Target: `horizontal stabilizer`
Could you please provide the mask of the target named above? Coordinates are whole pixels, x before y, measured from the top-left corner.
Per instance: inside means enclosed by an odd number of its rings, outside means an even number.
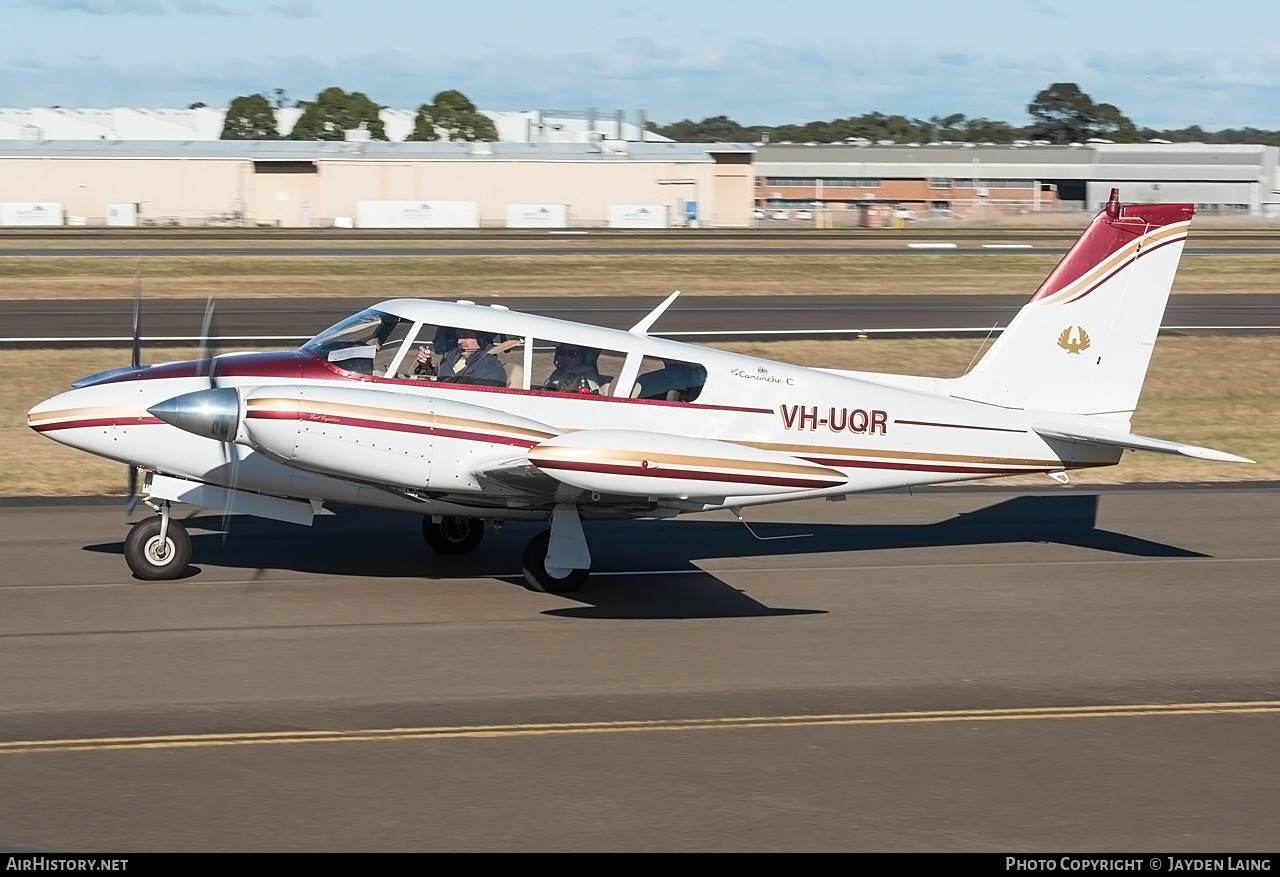
[[[1226,462],[1251,463],[1255,461],[1236,455],[1208,448],[1136,435],[1118,430],[1101,429],[1091,424],[1063,423],[1034,424],[1034,431],[1045,438],[1105,445],[1130,449],[1182,455],[1205,460]]]

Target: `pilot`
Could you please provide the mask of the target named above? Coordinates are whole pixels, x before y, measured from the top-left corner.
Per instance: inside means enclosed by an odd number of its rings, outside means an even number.
[[[414,364],[407,377],[417,379],[434,378],[437,373],[435,360],[433,354],[445,355],[457,347],[457,330],[450,327],[442,327],[436,329],[432,341],[418,347]]]
[[[457,345],[442,355],[435,369],[437,380],[443,382],[490,386],[506,386],[506,372],[499,358],[491,352],[494,341],[493,334],[477,332],[470,329],[458,328],[456,332]],[[418,362],[422,363],[425,354],[426,361],[430,363],[430,352],[419,347]]]
[[[542,389],[563,392],[598,395],[603,381],[596,366],[600,351],[596,349],[584,348],[577,345],[561,343],[556,346],[554,358],[554,370],[543,383]]]

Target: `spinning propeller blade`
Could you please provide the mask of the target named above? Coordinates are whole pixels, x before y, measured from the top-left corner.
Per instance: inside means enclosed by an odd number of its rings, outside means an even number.
[[[216,302],[211,295],[207,301],[201,332],[199,356],[208,377],[210,389],[218,389],[217,374],[218,361],[215,340],[215,325]],[[220,445],[223,455],[223,460],[229,471],[228,487],[232,490],[237,489],[239,463],[240,459],[239,453],[230,442],[222,441]],[[224,507],[222,517],[223,543],[225,544],[230,528],[231,514],[229,508]]]
[[[141,352],[140,329],[142,287],[141,286],[141,265],[135,269],[134,288],[135,295],[131,336],[132,340],[131,349],[131,366],[135,368],[140,367]]]
[[[134,302],[131,337],[131,366],[138,369],[141,364],[141,342],[140,338],[141,316],[141,264],[135,268],[134,287]],[[130,465],[128,469],[126,504],[126,516],[130,517],[136,509],[138,502],[138,489],[139,471],[138,466]]]

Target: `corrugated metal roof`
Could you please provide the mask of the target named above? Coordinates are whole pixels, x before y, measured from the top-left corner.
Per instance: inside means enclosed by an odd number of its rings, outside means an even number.
[[[246,141],[0,140],[0,157],[237,159],[259,161],[282,160],[502,160],[659,161],[712,162],[712,153],[754,153],[754,147],[746,144],[695,144],[606,141],[602,143],[500,143],[343,141]]]
[[[1254,181],[1266,176],[1277,160],[1277,147],[1257,145],[1175,144],[1101,144],[1084,146],[1002,147],[920,146],[863,147],[839,145],[801,146],[761,146],[754,162],[756,174],[765,177],[848,177],[893,178],[914,177],[1065,180],[1145,180]]]

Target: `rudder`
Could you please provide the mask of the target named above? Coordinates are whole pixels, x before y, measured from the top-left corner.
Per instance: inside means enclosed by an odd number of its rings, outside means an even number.
[[[1121,206],[1114,188],[1107,204],[976,366],[950,386],[952,396],[1005,407],[1079,414],[1111,415],[1126,422],[1135,408],[1194,210],[1190,204],[1139,205]]]

